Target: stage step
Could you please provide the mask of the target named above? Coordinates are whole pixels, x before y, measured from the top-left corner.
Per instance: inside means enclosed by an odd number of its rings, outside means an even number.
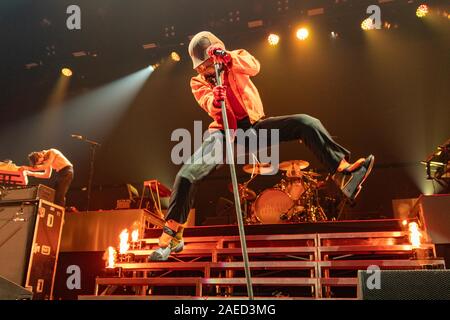
[[[428,259],[424,260],[342,260],[320,261],[250,261],[250,269],[269,270],[289,270],[310,269],[318,267],[323,270],[324,269],[357,270],[366,269],[370,266],[375,265],[385,269],[393,268],[397,269],[402,268],[419,268],[430,265],[439,265],[444,260],[440,259]],[[199,270],[208,273],[211,270],[235,270],[244,268],[244,262],[148,262],[144,263],[119,263],[115,266],[123,271],[147,271],[170,270]]]
[[[383,255],[391,256],[394,260],[397,255],[412,256],[415,249],[409,244],[408,232],[356,232],[354,233],[336,233],[297,235],[293,234],[285,235],[265,235],[247,236],[247,247],[250,260],[259,259],[264,256],[276,257],[285,259],[320,260],[331,260],[331,258],[350,254],[355,256],[368,255],[376,255],[372,258]],[[241,256],[240,239],[236,236],[212,237],[185,237],[185,249],[179,253],[175,253],[170,256],[170,261],[183,261],[188,262],[192,258],[207,260],[211,262],[221,262]],[[134,244],[128,254],[132,255],[132,259],[137,262],[145,260],[157,247],[157,239],[142,239],[138,244]],[[433,244],[423,244],[419,249],[429,251],[431,256],[435,256]]]
[[[192,250],[188,244],[186,247],[181,253],[175,253],[170,256],[170,260],[177,259],[183,259],[191,257],[206,258],[213,262],[221,261],[225,258],[236,256],[241,256],[242,252],[240,248],[223,248],[219,249],[215,248],[193,248]],[[293,247],[248,247],[248,253],[250,257],[269,255],[281,255],[285,256],[290,255],[299,255],[308,260],[314,260],[317,251],[315,247]],[[129,250],[128,253],[133,255],[136,257],[147,257],[155,250],[149,249],[145,250]]]
[[[129,271],[141,271],[156,272],[161,271],[165,272],[169,270],[174,271],[190,271],[194,270],[201,271],[204,277],[210,277],[211,273],[215,274],[221,271],[228,270],[244,270],[244,262],[149,262],[143,263],[118,263],[116,267],[121,268],[122,272]],[[315,261],[250,261],[250,268],[253,270],[308,270],[315,272],[317,264]]]
[[[122,278],[115,277],[113,278],[96,278],[96,284],[95,295],[99,295],[99,286],[103,285],[114,286],[141,286],[145,292],[145,287],[150,286],[190,286],[195,287],[195,296],[202,296],[204,286],[212,286],[246,286],[246,278],[207,278],[191,277],[157,278],[153,277],[149,278],[139,278],[135,277],[131,278],[121,277]],[[255,286],[303,286],[315,288],[317,287],[317,278],[268,278],[252,277],[252,283]]]
[[[263,298],[271,295],[268,291],[279,292],[290,299],[356,298],[357,270],[365,270],[370,266],[393,270],[426,269],[440,269],[445,268],[444,260],[436,257],[434,245],[430,243],[424,243],[414,248],[409,241],[409,233],[405,231],[343,232],[331,233],[250,235],[246,237],[255,296]],[[180,253],[171,255],[170,260],[165,262],[147,262],[146,258],[157,246],[158,238],[147,238],[131,245],[133,249],[122,255],[116,265],[116,277],[98,278],[96,282],[96,295],[100,295],[100,288],[107,288],[101,294],[111,296],[112,286],[133,287],[137,294],[145,296],[151,290],[150,300],[154,295],[161,296],[153,291],[163,287],[169,297],[183,290],[194,290],[190,296],[196,299],[229,296],[245,296],[246,282],[239,237],[235,235],[210,235],[201,236],[185,237],[185,249]],[[337,288],[341,288],[345,291],[342,295]]]

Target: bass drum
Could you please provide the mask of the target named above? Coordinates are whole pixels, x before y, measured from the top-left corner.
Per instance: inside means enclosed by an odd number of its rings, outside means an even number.
[[[271,188],[263,191],[257,198],[254,204],[254,211],[257,217],[261,223],[268,224],[276,224],[283,223],[282,215],[288,213],[289,210],[294,206],[294,202],[289,195],[282,191],[278,189]]]

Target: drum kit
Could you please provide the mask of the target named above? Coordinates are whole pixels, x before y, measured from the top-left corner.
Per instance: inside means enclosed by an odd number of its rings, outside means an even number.
[[[243,171],[252,175],[250,179],[239,185],[239,194],[245,223],[250,224],[274,224],[294,222],[316,222],[329,220],[319,202],[319,190],[325,186],[325,180],[320,180],[321,175],[311,170],[307,171],[309,164],[307,161],[299,160],[292,160],[279,163],[279,168],[282,172],[283,177],[280,182],[270,188],[264,190],[258,195],[247,186],[259,175],[273,172],[274,168],[270,164],[262,163],[244,165]],[[232,188],[229,184],[229,191],[232,192]]]

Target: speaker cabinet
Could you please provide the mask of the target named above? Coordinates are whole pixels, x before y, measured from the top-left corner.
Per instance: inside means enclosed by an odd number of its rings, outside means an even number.
[[[0,203],[14,203],[30,201],[47,200],[45,201],[53,202],[55,197],[55,190],[45,185],[40,184],[38,185],[20,186],[8,187],[0,189]]]
[[[0,263],[0,276],[1,276],[24,287],[26,279],[29,260],[31,251],[38,208],[35,204],[28,204],[15,204],[7,206],[2,204],[0,206],[0,259],[3,263]]]
[[[33,299],[52,299],[53,286],[64,216],[64,208],[43,200],[11,204],[0,203],[0,276],[33,292]]]
[[[450,300],[450,270],[442,269],[437,270],[385,270],[373,271],[369,273],[365,270],[358,270],[358,298],[364,300]]]

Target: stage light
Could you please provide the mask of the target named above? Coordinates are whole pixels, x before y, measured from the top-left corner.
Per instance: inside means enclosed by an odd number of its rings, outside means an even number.
[[[338,34],[337,32],[332,31],[330,34],[331,38],[333,39],[337,39],[339,35]]]
[[[302,40],[302,41],[307,39],[309,35],[309,33],[308,29],[304,28],[299,28],[301,29],[298,29],[296,33],[296,37],[300,40]]]
[[[280,37],[276,34],[270,34],[267,39],[268,43],[272,46],[276,46],[279,42],[280,41]]]
[[[178,62],[181,60],[181,59],[180,55],[176,52],[175,51],[171,53],[170,56],[173,61]]]
[[[63,68],[61,71],[61,72],[64,76],[69,77],[73,75],[71,74],[73,74],[71,69],[67,68]]]
[[[423,4],[419,6],[416,11],[416,16],[420,18],[422,18],[426,16],[429,12],[429,7],[425,4]]]
[[[366,19],[362,21],[361,26],[362,30],[364,30],[366,31],[374,29],[374,25],[372,19],[370,18],[366,18]]]
[[[150,71],[151,72],[155,71],[159,66],[159,63],[155,63],[157,64],[153,64],[148,67],[148,68]]]

